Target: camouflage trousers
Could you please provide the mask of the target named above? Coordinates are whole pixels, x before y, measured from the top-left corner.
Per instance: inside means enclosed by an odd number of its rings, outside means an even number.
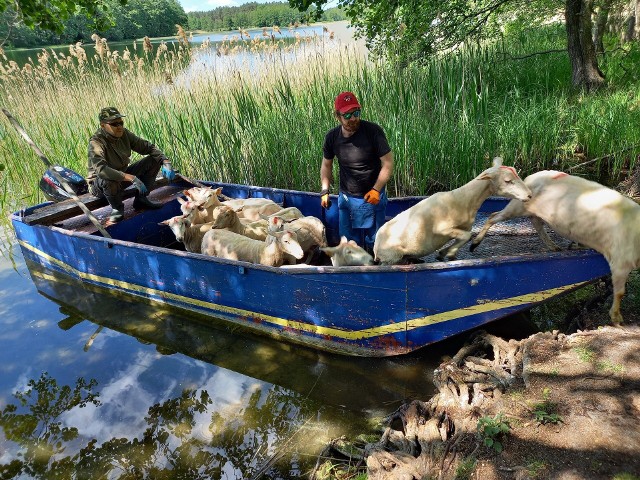
[[[92,195],[101,198],[106,198],[111,207],[116,210],[123,211],[123,193],[124,189],[131,185],[132,182],[107,180],[99,177],[89,182],[89,190]],[[153,187],[156,177],[160,169],[162,162],[150,156],[147,156],[128,166],[124,173],[130,174],[139,178],[145,185],[150,192]]]

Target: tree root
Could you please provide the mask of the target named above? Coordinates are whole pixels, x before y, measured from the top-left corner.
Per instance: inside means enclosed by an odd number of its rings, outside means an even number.
[[[507,341],[481,331],[450,360],[441,364],[434,372],[434,382],[439,392],[426,402],[417,400],[402,405],[385,419],[386,428],[378,442],[366,444],[364,451],[369,480],[419,480],[423,478],[449,479],[457,459],[476,452],[479,446],[479,440],[476,435],[477,420],[489,406],[490,402],[523,376],[523,342],[513,340]]]

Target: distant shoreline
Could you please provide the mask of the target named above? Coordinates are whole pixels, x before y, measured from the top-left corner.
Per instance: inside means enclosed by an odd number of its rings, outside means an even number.
[[[336,39],[344,43],[355,42],[359,47],[366,48],[363,39],[354,40],[353,30],[348,20],[343,20],[334,22],[319,22],[308,25],[311,26],[325,26],[334,33]],[[31,52],[29,51],[39,52],[43,50],[54,49],[68,48],[70,44],[55,44],[43,46],[27,48],[5,48],[4,52]],[[199,35],[229,33],[236,32],[239,30],[201,31],[203,30],[187,30],[187,34]],[[144,37],[139,38],[129,39],[114,41],[109,41],[109,45],[124,45],[135,42],[142,42]],[[165,36],[163,37],[149,37],[152,42],[166,41],[177,42],[178,36]],[[94,45],[94,41],[81,42],[81,46],[85,47]],[[259,30],[264,27],[248,27],[247,30]],[[303,26],[298,28],[305,28]]]

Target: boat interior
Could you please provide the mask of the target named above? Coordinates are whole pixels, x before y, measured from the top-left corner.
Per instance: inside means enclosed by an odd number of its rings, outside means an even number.
[[[108,220],[111,209],[105,200],[86,194],[80,198],[107,230],[114,239],[178,250],[184,250],[183,245],[177,241],[169,228],[158,223],[180,213],[180,206],[177,200],[190,185],[183,182],[171,184],[159,180],[157,186],[149,195],[150,200],[164,204],[163,208],[158,210],[135,210],[132,205],[135,190],[130,188],[125,191],[125,220],[116,224],[110,224]],[[483,241],[473,253],[466,245],[459,250],[457,259],[460,260],[548,253],[548,249],[539,238],[530,221],[524,217],[494,225]],[[71,199],[61,202],[38,206],[18,213],[25,223],[59,227],[66,230],[100,236],[101,234]],[[336,224],[337,211],[333,218],[321,218],[327,226],[327,236],[331,246],[339,241]],[[551,238],[563,249],[570,249],[578,247],[547,228]],[[481,209],[476,218],[472,231],[475,236],[491,213]],[[314,254],[312,264],[323,265],[330,264],[328,257]],[[223,187],[223,193],[234,198],[246,198],[247,192],[231,192]],[[434,253],[411,263],[430,263],[438,261]],[[293,206],[287,204],[285,196],[274,199],[284,207]],[[303,205],[296,205],[305,213]]]

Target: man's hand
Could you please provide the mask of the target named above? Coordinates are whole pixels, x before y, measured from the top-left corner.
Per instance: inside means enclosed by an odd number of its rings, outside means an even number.
[[[174,170],[170,161],[165,161],[162,166],[161,168],[162,176],[168,180],[170,182],[174,180],[176,176],[176,174]]]
[[[133,177],[131,181],[133,185],[138,191],[140,195],[145,196],[149,194],[148,190],[144,183],[138,178],[134,176]]]
[[[331,204],[331,202],[329,198],[329,194],[328,193],[321,195],[321,206],[326,209],[330,208]]]
[[[366,195],[365,193],[364,200],[367,202],[371,204],[376,205],[379,203],[380,199],[380,192],[379,192],[375,189],[371,189]]]

